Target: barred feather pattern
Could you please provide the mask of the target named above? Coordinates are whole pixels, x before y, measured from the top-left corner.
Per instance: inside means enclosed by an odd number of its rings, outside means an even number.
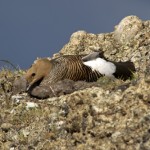
[[[94,71],[89,67],[83,64],[82,57],[77,55],[66,55],[55,59],[50,60],[50,63],[52,63],[52,67],[53,66],[48,76],[44,78],[44,79],[41,84],[45,84],[50,83],[50,84],[55,83],[58,81],[65,79],[70,79],[76,81],[81,80],[85,81],[90,82],[96,81],[99,77],[103,76],[103,75],[96,71]]]

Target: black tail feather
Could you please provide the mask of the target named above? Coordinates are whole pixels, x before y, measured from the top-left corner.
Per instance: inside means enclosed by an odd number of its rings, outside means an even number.
[[[123,80],[131,79],[133,77],[133,73],[137,70],[135,70],[135,66],[134,66],[133,62],[129,61],[123,62],[118,62],[110,61],[107,59],[105,57],[102,51],[100,52],[94,52],[89,54],[82,57],[82,59],[84,62],[96,59],[96,58],[100,58],[104,59],[109,62],[113,62],[111,63],[115,64],[116,68],[116,70],[114,74],[113,75],[117,78],[119,78]]]
[[[123,80],[131,79],[133,77],[133,73],[136,71],[135,68],[134,63],[130,61],[125,61],[127,62],[113,62],[116,66],[116,73],[115,71],[114,76],[117,78],[121,78]]]

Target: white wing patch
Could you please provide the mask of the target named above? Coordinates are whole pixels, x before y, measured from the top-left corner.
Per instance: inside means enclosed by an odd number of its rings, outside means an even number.
[[[93,71],[97,71],[106,76],[111,76],[109,77],[113,76],[113,72],[114,74],[116,70],[116,66],[112,63],[105,60],[101,58],[96,58],[96,59],[84,62],[82,63],[85,65],[90,67]]]

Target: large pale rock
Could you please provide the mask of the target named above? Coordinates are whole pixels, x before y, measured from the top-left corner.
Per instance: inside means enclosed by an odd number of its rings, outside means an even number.
[[[141,19],[140,19],[136,16],[128,16],[121,20],[122,21],[118,24],[120,25],[117,25],[115,30],[114,32],[114,36],[117,41],[118,42],[122,44],[125,44],[131,42],[138,32],[143,29],[143,23]]]

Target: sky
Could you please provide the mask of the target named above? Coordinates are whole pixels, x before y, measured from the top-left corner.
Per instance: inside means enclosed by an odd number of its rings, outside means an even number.
[[[7,60],[16,66],[22,69],[26,69],[30,67],[34,60],[38,57],[51,57],[55,53],[59,52],[64,45],[69,41],[71,34],[75,32],[80,30],[84,30],[88,32],[96,34],[110,32],[114,31],[114,26],[118,24],[125,16],[131,15],[135,15],[144,20],[150,20],[150,0],[73,0],[19,0],[0,0],[0,60]],[[0,67],[5,63],[0,62]]]

